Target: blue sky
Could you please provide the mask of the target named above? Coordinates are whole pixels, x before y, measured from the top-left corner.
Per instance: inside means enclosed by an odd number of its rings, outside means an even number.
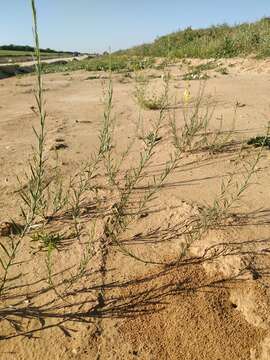
[[[270,16],[270,0],[154,0],[37,0],[41,45],[44,49],[48,47],[61,50],[74,50],[90,52],[100,52],[110,49],[114,50],[152,41],[157,37],[190,26],[196,28],[226,22],[232,24],[247,21],[257,20],[263,16]],[[31,15],[30,0],[1,0],[0,13],[0,44],[32,44]]]

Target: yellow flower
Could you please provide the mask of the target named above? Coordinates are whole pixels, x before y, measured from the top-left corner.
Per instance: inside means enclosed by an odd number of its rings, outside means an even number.
[[[183,96],[183,101],[186,103],[188,103],[190,99],[191,95],[190,88],[190,84],[188,83],[184,91]]]

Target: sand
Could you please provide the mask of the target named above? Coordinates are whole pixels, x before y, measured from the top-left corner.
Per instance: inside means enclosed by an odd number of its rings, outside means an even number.
[[[265,150],[251,184],[224,224],[210,230],[190,246],[185,257],[176,262],[185,243],[183,231],[191,218],[199,214],[204,204],[211,204],[219,190],[223,176],[235,171],[240,144],[252,136],[264,133],[269,117],[270,61],[247,59],[219,60],[228,69],[229,75],[223,75],[211,69],[204,94],[216,101],[216,107],[212,127],[217,128],[222,115],[224,130],[231,127],[236,102],[242,105],[238,107],[234,132],[234,145],[221,153],[210,155],[206,152],[189,153],[174,172],[169,176],[158,194],[149,205],[146,216],[142,217],[125,232],[118,241],[143,262],[120,251],[119,246],[107,245],[105,257],[102,252],[93,257],[84,276],[66,293],[64,299],[58,297],[48,284],[44,251],[33,251],[34,246],[29,237],[24,238],[16,264],[12,269],[10,291],[1,299],[0,320],[0,343],[1,359],[100,359],[245,360],[270,360],[270,318],[269,267],[270,263],[269,212],[269,150]],[[88,79],[92,73],[79,71],[68,74],[49,74],[44,76],[47,116],[47,136],[46,153],[49,157],[48,166],[52,176],[56,160],[60,163],[67,180],[98,147],[98,135],[103,112],[102,96],[104,79]],[[22,179],[27,162],[31,157],[31,147],[34,142],[32,126],[37,124],[33,88],[35,79],[33,75],[0,80],[0,190],[0,223],[13,218],[20,223],[17,175]],[[93,206],[86,208],[81,223],[84,235],[81,243],[76,239],[67,239],[59,251],[54,253],[53,262],[54,283],[60,294],[64,286],[63,281],[74,273],[94,218],[99,232],[112,207],[115,196],[104,185],[104,178],[99,174],[102,213]],[[117,121],[115,133],[119,151],[123,150],[133,135],[139,112],[134,96],[135,81],[120,74],[113,74],[114,111]],[[160,147],[147,171],[147,179],[159,174],[170,150],[168,129],[163,128]],[[186,84],[180,78],[187,69],[177,64],[170,66],[172,77],[170,94],[180,100]],[[146,70],[153,89],[160,89],[162,70]],[[52,222],[51,228],[56,231],[69,230],[69,219],[59,219]],[[158,112],[146,110],[142,112],[145,128],[158,116]],[[125,166],[138,161],[140,143],[136,143]],[[180,127],[183,122],[182,109],[177,105],[176,113]],[[200,81],[190,81],[192,95],[196,93]],[[251,157],[258,151],[251,147],[245,150]],[[53,150],[58,142],[66,145],[57,151]],[[146,182],[137,189],[138,193],[143,191]],[[0,242],[8,241],[3,235]],[[101,274],[101,262],[105,267]]]

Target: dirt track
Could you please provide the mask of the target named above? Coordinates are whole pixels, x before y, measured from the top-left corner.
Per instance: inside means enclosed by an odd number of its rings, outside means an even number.
[[[57,62],[61,60],[66,61],[71,61],[75,59],[78,60],[82,60],[86,58],[87,56],[88,55],[85,55],[76,57],[71,56],[67,57],[48,58],[44,58],[43,57],[42,62],[47,63],[52,63]],[[35,64],[35,61],[29,60],[25,61],[16,59],[15,61],[3,63],[0,63],[0,66],[9,66],[13,63],[22,67],[31,66]],[[21,59],[20,57],[19,59]]]

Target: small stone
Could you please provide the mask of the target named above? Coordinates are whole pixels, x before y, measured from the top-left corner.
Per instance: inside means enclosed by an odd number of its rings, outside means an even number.
[[[7,236],[11,235],[12,231],[12,223],[8,222],[2,222],[0,225],[0,236]]]
[[[9,236],[13,234],[17,234],[23,226],[16,224],[12,222],[5,221],[1,223],[0,224],[0,236]]]

